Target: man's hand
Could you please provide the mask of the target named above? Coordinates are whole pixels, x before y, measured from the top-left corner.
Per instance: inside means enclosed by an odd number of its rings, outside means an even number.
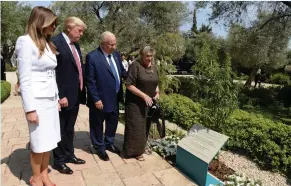
[[[39,119],[37,114],[36,111],[30,111],[32,112],[27,112],[26,115],[27,121],[30,123],[34,124],[38,124],[39,123]]]
[[[68,101],[66,97],[65,97],[61,99],[60,98],[59,102],[62,108],[63,107],[68,107]]]
[[[103,104],[101,100],[99,100],[99,101],[95,103],[95,105],[98,110],[102,110],[103,108]]]
[[[61,106],[59,102],[58,105],[58,111],[61,111]]]

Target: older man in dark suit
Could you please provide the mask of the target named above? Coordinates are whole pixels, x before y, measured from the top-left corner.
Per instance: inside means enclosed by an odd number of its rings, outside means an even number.
[[[87,105],[89,109],[90,135],[92,143],[97,152],[98,157],[105,161],[110,160],[105,150],[108,150],[115,153],[120,153],[120,150],[114,146],[114,139],[118,123],[119,107],[118,102],[123,100],[122,81],[122,77],[126,75],[122,63],[121,55],[116,50],[116,37],[110,32],[107,31],[101,34],[101,43],[99,47],[89,53],[86,57],[86,78],[88,93],[88,100]],[[103,140],[103,123],[105,121],[105,137]]]
[[[60,117],[61,135],[61,140],[58,144],[57,148],[53,150],[54,156],[54,165],[53,167],[61,173],[67,174],[71,174],[74,172],[65,163],[84,164],[85,161],[76,157],[74,153],[73,141],[74,137],[74,128],[79,109],[79,104],[86,104],[86,95],[84,79],[84,69],[82,61],[82,57],[79,45],[77,43],[80,39],[86,27],[83,21],[76,17],[70,17],[65,20],[64,28],[63,32],[51,39],[56,46],[59,53],[57,57],[56,78],[59,91],[59,102],[61,105]]]

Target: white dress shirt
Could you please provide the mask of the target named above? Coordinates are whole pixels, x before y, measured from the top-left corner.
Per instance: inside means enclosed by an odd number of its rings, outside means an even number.
[[[63,32],[62,33],[62,34],[66,41],[73,55],[73,52],[71,47],[71,43],[70,45],[71,42],[68,36]],[[79,61],[81,61],[80,58],[78,51],[77,54]],[[74,47],[75,47],[75,46],[74,45]],[[77,49],[76,50],[77,52]]]
[[[111,59],[114,65],[114,67],[116,71],[118,78],[119,84],[120,82],[120,80],[118,68],[117,69],[116,63],[114,59],[114,58],[113,54],[110,54],[111,56]],[[110,66],[111,66],[109,61],[109,57],[108,56],[109,54],[107,54],[103,51],[102,47],[101,49],[109,65]]]

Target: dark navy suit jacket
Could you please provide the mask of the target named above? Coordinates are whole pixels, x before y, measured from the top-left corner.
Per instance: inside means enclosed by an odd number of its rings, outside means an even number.
[[[120,89],[118,93],[116,93],[116,81],[112,71],[100,47],[95,50],[91,51],[86,57],[86,73],[87,97],[88,97],[87,104],[88,107],[95,107],[95,103],[100,100],[102,101],[103,105],[103,112],[112,112],[118,103],[118,101],[123,101],[123,97],[122,78],[126,76],[126,72],[122,64],[122,60],[120,55],[116,50],[112,54],[117,67],[120,81]]]
[[[67,98],[68,102],[68,108],[66,109],[71,109],[79,100],[79,103],[84,104],[86,103],[86,96],[85,81],[84,72],[85,72],[83,63],[82,62],[82,57],[79,45],[75,43],[75,46],[77,50],[80,57],[82,67],[83,75],[83,85],[84,85],[80,95],[79,94],[80,89],[79,86],[79,75],[78,68],[70,48],[69,47],[65,39],[62,34],[63,33],[61,33],[51,39],[57,48],[58,53],[56,57],[57,57],[56,78],[57,83],[59,92],[59,98],[61,99],[65,97]]]

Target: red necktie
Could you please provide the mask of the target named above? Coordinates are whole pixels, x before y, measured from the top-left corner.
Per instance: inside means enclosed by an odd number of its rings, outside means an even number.
[[[78,57],[78,55],[74,44],[72,43],[70,43],[73,55],[77,65],[79,73],[80,87],[81,91],[83,88],[83,81],[82,72],[81,63]]]

